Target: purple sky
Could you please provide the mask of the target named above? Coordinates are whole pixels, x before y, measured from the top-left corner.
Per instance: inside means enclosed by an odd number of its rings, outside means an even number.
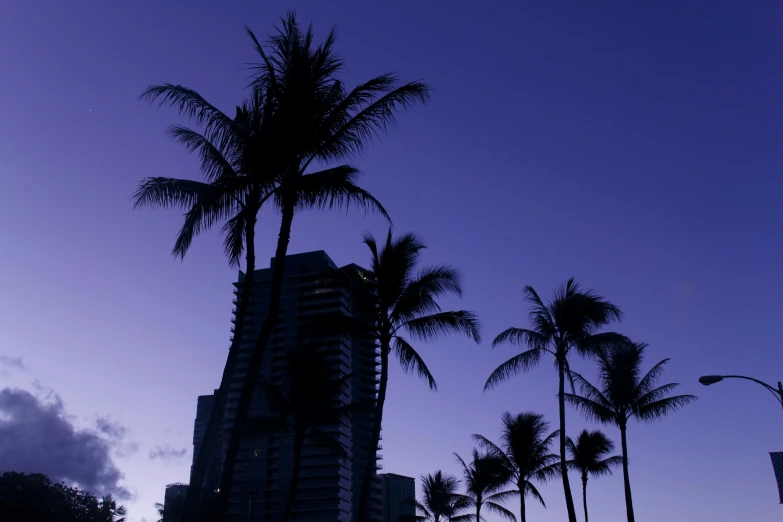
[[[640,520],[770,520],[781,515],[768,451],[783,450],[781,412],[761,388],[738,380],[703,389],[695,380],[703,373],[741,373],[771,382],[783,378],[779,331],[783,291],[780,205],[783,128],[782,5],[771,1],[643,2],[564,3],[539,1],[509,8],[490,2],[394,2],[315,2],[293,5],[303,21],[313,20],[320,35],[337,22],[349,84],[389,70],[434,85],[433,102],[405,114],[390,135],[354,162],[368,173],[363,184],[387,205],[399,232],[416,231],[430,246],[425,261],[454,263],[464,271],[466,296],[454,305],[476,310],[483,319],[485,343],[478,347],[460,338],[419,348],[441,386],[437,395],[393,366],[384,425],[384,470],[417,477],[440,468],[457,474],[452,451],[468,456],[471,432],[497,438],[502,411],[537,411],[556,421],[556,376],[549,361],[485,395],[480,389],[493,368],[515,352],[511,346],[493,351],[487,342],[508,325],[527,326],[520,290],[528,283],[546,295],[571,275],[621,305],[627,316],[619,330],[650,345],[647,365],[672,356],[666,382],[682,382],[681,392],[698,394],[701,400],[662,422],[630,427],[631,479]],[[180,121],[173,110],[159,110],[136,100],[146,85],[169,81],[191,87],[228,112],[241,97],[253,55],[243,24],[265,36],[289,4],[277,1],[235,2],[231,9],[214,2],[52,2],[4,2],[0,7],[0,289],[0,356],[23,358],[25,370],[11,364],[0,365],[0,384],[35,390],[34,381],[59,393],[74,425],[85,428],[106,417],[127,428],[113,456],[135,498],[131,520],[150,519],[167,483],[188,479],[196,396],[217,387],[229,344],[233,271],[227,267],[217,233],[197,239],[184,264],[168,256],[181,219],[177,212],[131,210],[130,194],[143,176],[198,177],[196,160],[164,135],[165,126]],[[385,233],[382,220],[351,211],[347,216],[312,213],[296,218],[290,252],[325,249],[338,264],[367,263],[361,232]],[[625,520],[621,474],[589,482],[591,518],[608,522]],[[531,506],[530,519],[564,520],[566,511],[559,484],[541,488],[549,509]],[[278,217],[270,213],[259,222],[259,265],[272,257]],[[589,425],[571,410],[569,433]],[[575,365],[593,377],[592,364]]]

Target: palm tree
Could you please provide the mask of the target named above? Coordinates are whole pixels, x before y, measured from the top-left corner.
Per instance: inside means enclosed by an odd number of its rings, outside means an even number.
[[[136,203],[186,208],[185,221],[174,250],[183,256],[191,238],[217,222],[226,219],[223,230],[230,259],[239,260],[243,237],[247,254],[247,271],[238,309],[234,339],[202,447],[209,449],[197,456],[192,484],[202,485],[228,393],[228,382],[236,363],[236,344],[241,340],[254,269],[253,234],[258,211],[263,203],[273,202],[283,215],[276,253],[269,312],[254,349],[249,367],[259,369],[265,346],[277,315],[285,256],[295,211],[311,208],[330,208],[353,203],[389,216],[377,200],[356,185],[358,170],[348,164],[311,172],[311,165],[324,165],[360,152],[372,137],[393,121],[397,110],[428,99],[428,87],[419,81],[401,85],[392,74],[381,75],[348,91],[336,75],[344,66],[334,52],[335,33],[334,29],[320,46],[313,48],[313,30],[301,31],[293,14],[289,13],[277,35],[269,39],[273,52],[268,56],[251,31],[247,30],[261,58],[251,100],[237,111],[237,117],[231,120],[194,91],[178,85],[167,84],[150,87],[141,97],[173,106],[205,128],[203,135],[177,126],[171,134],[191,150],[199,152],[207,184],[163,178],[144,179],[136,195]],[[247,372],[221,478],[219,510],[225,513],[239,443],[257,372]],[[188,501],[188,520],[197,516],[198,505]]]
[[[472,462],[468,466],[458,454],[454,454],[463,471],[466,490],[464,496],[466,507],[471,507],[475,509],[475,514],[461,515],[453,518],[453,522],[466,522],[472,520],[476,522],[482,522],[481,511],[484,506],[490,511],[512,521],[517,522],[514,513],[499,504],[517,493],[512,490],[504,490],[510,479],[509,471],[502,460],[488,453],[482,455],[474,447]]]
[[[248,419],[249,432],[264,435],[270,432],[287,431],[293,434],[293,455],[292,476],[283,518],[284,522],[289,522],[298,486],[302,451],[306,441],[330,448],[342,458],[349,458],[341,442],[327,430],[338,425],[355,409],[365,405],[355,404],[343,404],[342,396],[349,392],[350,374],[334,380],[327,369],[331,366],[326,355],[313,346],[303,345],[288,352],[286,369],[287,381],[284,386],[276,386],[269,382],[264,382],[267,397],[274,415],[266,417],[252,417]]]
[[[526,301],[530,304],[529,319],[532,325],[531,329],[510,327],[493,340],[493,348],[506,342],[527,348],[527,350],[513,357],[496,368],[487,380],[483,390],[491,389],[518,372],[529,370],[537,364],[545,353],[553,355],[558,373],[559,430],[560,436],[560,474],[562,478],[569,522],[576,522],[576,516],[570,484],[566,468],[565,385],[565,378],[570,369],[568,355],[573,348],[583,356],[597,353],[602,343],[619,336],[613,333],[598,333],[599,329],[615,320],[620,320],[622,314],[620,309],[591,290],[583,290],[573,278],[556,291],[550,304],[544,304],[536,291],[530,286],[526,286],[523,291]]]
[[[575,444],[570,437],[565,441],[572,460],[568,462],[569,468],[580,472],[583,489],[583,501],[585,522],[588,522],[587,495],[587,482],[590,475],[597,477],[608,474],[612,474],[612,468],[622,463],[622,458],[618,456],[606,457],[614,450],[614,444],[607,438],[605,434],[598,430],[593,431],[583,430],[579,435]]]
[[[271,124],[274,131],[269,150],[274,150],[273,161],[276,183],[275,203],[280,209],[282,217],[275,255],[268,312],[254,347],[240,394],[234,425],[231,430],[221,477],[218,512],[225,515],[233,479],[233,472],[247,414],[267,343],[277,320],[285,262],[295,212],[308,208],[331,208],[354,200],[387,216],[380,203],[367,192],[355,185],[356,169],[345,165],[310,173],[311,167],[344,160],[361,152],[372,139],[394,121],[397,111],[429,99],[429,89],[423,82],[412,82],[401,85],[393,74],[382,74],[348,91],[338,76],[344,65],[334,49],[337,34],[334,28],[320,45],[314,46],[314,34],[311,26],[305,31],[301,30],[293,13],[289,12],[278,32],[267,40],[272,52],[268,53],[248,28],[261,60],[254,82],[254,89],[264,92],[272,99]]]
[[[656,364],[646,375],[641,376],[641,365],[647,344],[641,343],[634,343],[628,340],[619,340],[605,347],[598,360],[601,390],[591,384],[579,374],[573,373],[574,380],[579,384],[582,395],[567,394],[566,399],[582,411],[587,417],[605,424],[614,424],[620,428],[622,451],[622,462],[628,522],[635,522],[628,469],[628,452],[626,435],[628,422],[632,418],[646,422],[651,422],[662,418],[696,399],[693,395],[668,396],[679,384],[668,384],[656,386],[669,359],[665,359]]]
[[[380,249],[374,237],[366,235],[363,240],[371,252],[370,269],[371,285],[375,291],[375,309],[377,313],[374,335],[381,347],[381,372],[370,448],[374,453],[380,439],[383,411],[388,386],[389,356],[394,351],[404,371],[414,371],[427,382],[431,389],[437,389],[436,381],[423,360],[403,334],[411,338],[425,342],[435,341],[451,333],[465,335],[480,343],[480,326],[476,315],[469,311],[442,311],[437,302],[438,298],[448,294],[462,295],[461,278],[457,269],[447,265],[425,267],[417,271],[418,259],[425,246],[416,235],[409,233],[394,239],[390,228],[385,242]],[[370,458],[365,472],[359,511],[361,521],[369,518],[367,510],[370,485],[375,462]]]
[[[439,469],[435,474],[421,475],[423,495],[422,502],[417,502],[417,507],[423,515],[416,519],[429,522],[451,522],[452,518],[456,516],[458,511],[465,506],[465,497],[458,493],[458,487],[459,481],[454,477],[445,474]]]
[[[520,499],[520,522],[526,522],[526,508],[525,499],[528,493],[545,507],[545,502],[532,481],[545,481],[556,475],[558,456],[550,453],[550,445],[558,433],[554,432],[546,436],[549,426],[541,414],[523,413],[513,416],[506,411],[502,416],[503,429],[501,446],[496,445],[482,435],[473,435],[474,440],[478,443],[494,457],[500,460],[508,471],[511,481],[516,485]]]
[[[239,106],[233,119],[212,105],[195,91],[179,85],[165,84],[150,87],[141,95],[144,100],[174,107],[204,130],[200,132],[181,126],[173,126],[168,130],[173,139],[183,144],[189,151],[198,153],[204,181],[159,177],[144,178],[134,194],[134,207],[151,206],[185,209],[184,222],[176,238],[172,254],[183,259],[190,247],[193,239],[219,222],[223,222],[224,251],[231,266],[239,266],[241,256],[245,252],[245,272],[239,297],[234,334],[225,367],[200,452],[196,456],[191,483],[185,502],[188,521],[200,512],[201,488],[216,440],[218,426],[225,408],[230,380],[234,374],[254,280],[255,264],[255,228],[258,214],[264,204],[272,202],[280,188],[275,185],[272,167],[256,158],[268,157],[270,98],[258,90]]]
[[[99,509],[97,522],[125,522],[125,517],[127,514],[127,509],[123,505],[117,506],[116,502],[110,494],[108,494],[103,496],[99,504]]]

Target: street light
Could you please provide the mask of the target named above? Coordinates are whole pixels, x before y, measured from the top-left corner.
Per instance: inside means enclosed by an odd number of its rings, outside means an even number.
[[[749,377],[736,375],[707,375],[699,378],[699,382],[703,385],[708,386],[720,382],[725,379],[729,378],[733,378],[749,380],[759,384],[765,388],[773,394],[783,409],[783,384],[779,381],[777,384],[777,389],[766,383],[757,379]]]

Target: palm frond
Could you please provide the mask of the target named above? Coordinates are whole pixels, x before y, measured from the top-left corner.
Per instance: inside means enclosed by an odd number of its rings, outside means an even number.
[[[298,205],[305,208],[329,209],[346,207],[353,205],[363,209],[377,212],[391,223],[391,218],[381,203],[367,191],[356,185],[359,173],[357,168],[347,165],[343,165],[304,175],[299,181],[299,196]]]
[[[546,350],[548,339],[538,332],[526,329],[511,327],[502,332],[496,336],[492,343],[493,348],[502,344],[508,343],[514,345],[528,347],[532,349]]]
[[[588,399],[600,405],[606,409],[613,409],[612,401],[600,390],[593,385],[580,374],[576,372],[569,372],[572,379],[578,384],[583,395]]]
[[[191,180],[161,177],[149,177],[143,179],[139,184],[137,189],[132,196],[134,208],[146,206],[158,206],[165,209],[170,207],[179,208],[188,208],[197,202],[200,196],[210,190],[209,184]]]
[[[517,522],[517,519],[513,512],[504,507],[497,503],[492,501],[487,501],[485,504],[487,510],[508,520],[515,522]]]
[[[484,387],[484,391],[491,389],[521,371],[527,371],[536,365],[540,360],[543,350],[535,348],[526,351],[515,356],[503,363],[494,370],[487,380]]]
[[[232,217],[233,213],[239,211],[238,205],[234,199],[234,194],[212,183],[205,192],[201,194],[184,216],[184,221],[177,235],[172,253],[176,257],[183,258],[188,251],[194,237],[209,229],[217,222]]]
[[[415,372],[428,383],[429,387],[433,390],[437,390],[437,383],[421,357],[409,343],[402,337],[396,336],[394,340],[394,349],[397,355],[403,370],[407,372]]]
[[[606,424],[614,422],[615,418],[615,412],[600,403],[578,395],[566,393],[564,396],[567,402],[582,412],[588,419],[592,419],[598,422]]]
[[[436,341],[449,334],[463,335],[472,339],[478,344],[481,339],[479,319],[473,312],[462,310],[461,311],[445,312],[436,313],[431,315],[408,320],[401,326],[413,337],[424,342]]]
[[[650,392],[657,381],[663,374],[666,364],[670,361],[669,357],[660,361],[649,370],[645,376],[641,378],[634,391],[634,396],[641,397]]]
[[[526,302],[530,304],[529,319],[532,324],[534,329],[542,336],[548,339],[552,337],[556,331],[556,322],[549,309],[544,303],[534,288],[528,285],[524,287],[523,294]]]
[[[408,83],[388,92],[367,105],[343,123],[339,121],[342,113],[349,111],[352,105],[356,106],[357,95],[342,106],[335,107],[337,118],[333,118],[331,122],[339,124],[313,155],[314,158],[323,160],[344,159],[359,153],[394,121],[396,112],[400,109],[405,109],[417,103],[424,103],[429,100],[430,90],[428,86],[422,82],[416,81]]]
[[[223,176],[235,176],[237,175],[230,161],[226,156],[226,153],[231,153],[231,150],[226,151],[222,150],[203,135],[191,129],[177,125],[173,125],[168,130],[168,134],[176,141],[185,145],[189,152],[198,152],[199,155],[201,171],[207,180],[213,181]]]
[[[436,313],[442,310],[435,299],[449,293],[462,297],[461,276],[457,269],[448,265],[440,265],[422,268],[416,277],[408,282],[394,306],[390,316],[393,324],[397,325],[405,321],[421,315]]]
[[[531,495],[535,499],[539,501],[544,508],[546,508],[545,502],[541,494],[533,484],[528,482],[527,490]],[[559,468],[559,464],[557,467]]]
[[[245,247],[246,227],[245,213],[241,212],[228,220],[223,226],[221,230],[224,236],[224,253],[229,261],[229,265],[233,267],[240,265],[241,257]]]
[[[206,100],[197,91],[178,85],[166,83],[160,85],[151,85],[141,94],[140,99],[152,103],[156,103],[160,106],[168,105],[177,109],[180,113],[204,128],[206,136],[219,143],[224,140],[224,135],[233,132],[233,120]]]
[[[482,435],[478,434],[474,434],[471,436],[475,442],[492,456],[505,461],[508,465],[512,464],[508,461],[508,458],[504,451],[498,446],[494,443]]]
[[[696,400],[698,397],[691,395],[680,395],[678,396],[668,397],[652,402],[646,403],[641,406],[634,409],[633,415],[644,422],[650,422],[661,419],[667,415],[688,404]]]

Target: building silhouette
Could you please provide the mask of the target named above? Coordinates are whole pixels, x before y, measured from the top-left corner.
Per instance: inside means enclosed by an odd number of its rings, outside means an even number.
[[[382,516],[381,520],[384,522],[413,522],[416,516],[415,485],[415,478],[389,473],[378,475],[376,480],[380,486],[381,496]]]
[[[371,325],[373,311],[372,302],[368,297],[367,272],[354,264],[338,268],[323,250],[287,256],[278,320],[266,349],[260,378],[284,386],[286,353],[302,342],[310,342],[331,362],[327,370],[337,378],[348,375],[350,383],[342,403],[360,402],[373,403],[377,394],[379,354],[373,337],[361,328],[331,328],[313,335],[312,325],[328,316],[330,325],[338,323],[336,317]],[[369,410],[356,412],[338,426],[325,429],[345,447],[348,458],[342,458],[330,448],[307,442],[302,453],[299,485],[292,515],[292,522],[357,522],[355,513],[368,460],[378,470],[376,448],[371,448],[373,413]],[[252,508],[252,521],[278,521],[284,508],[292,473],[293,437],[289,431],[244,436],[237,459],[229,506],[230,520],[247,521]],[[229,430],[233,424],[242,384],[254,344],[268,312],[274,258],[269,269],[256,270],[249,308],[241,338],[237,368],[231,382],[230,391],[211,468],[205,480],[205,492],[218,489],[221,468],[225,455]],[[199,452],[214,401],[214,395],[199,396],[194,431],[194,461]],[[248,417],[271,414],[263,386],[257,386]],[[234,305],[238,305],[245,275],[240,271],[235,287]],[[373,519],[381,516],[379,508]],[[236,306],[232,322],[236,323]]]

